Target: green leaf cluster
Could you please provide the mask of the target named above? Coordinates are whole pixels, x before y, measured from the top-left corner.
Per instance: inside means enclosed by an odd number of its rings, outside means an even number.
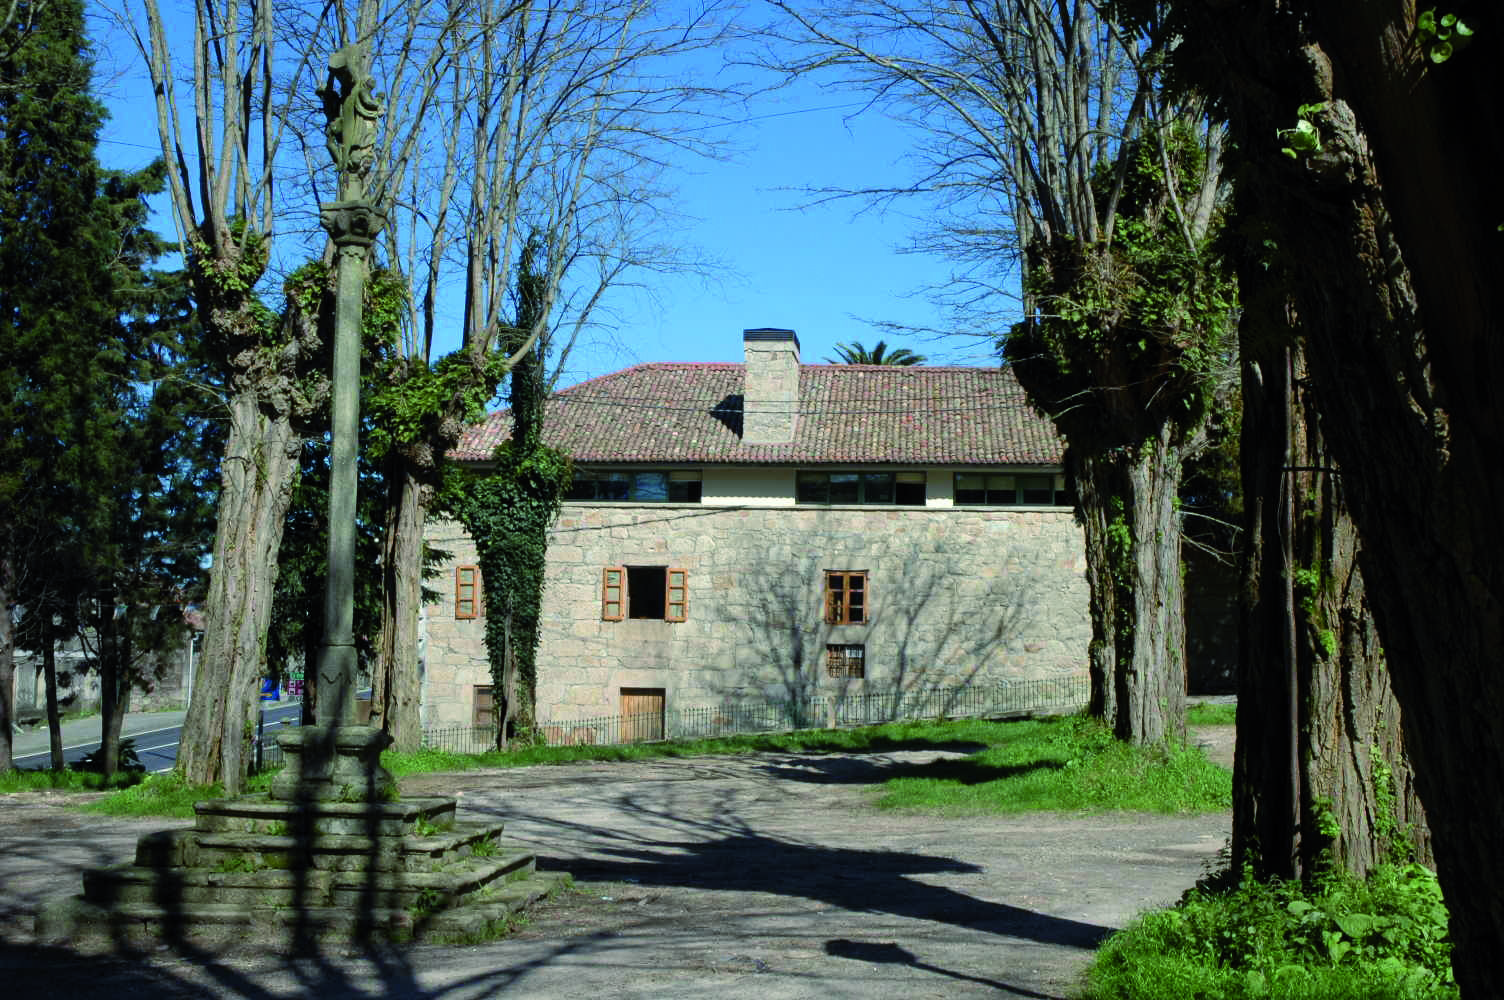
[[[572,475],[572,465],[564,454],[542,445],[524,450],[508,440],[497,449],[494,469],[480,473],[458,470],[446,478],[442,504],[460,520],[476,543],[486,605],[486,643],[496,692],[504,691],[508,656],[515,659],[517,707],[521,710],[515,721],[519,728],[530,727],[536,680],[536,653],[540,639],[539,622],[545,574],[548,529],[557,515]]]
[[[1446,908],[1434,873],[1420,865],[1385,865],[1375,869],[1365,881],[1335,872],[1308,889],[1292,882],[1260,883],[1246,871],[1240,884],[1227,891],[1192,890],[1176,907],[1146,915],[1105,943],[1088,972],[1087,998],[1300,998],[1304,997],[1449,998],[1457,996],[1451,970]]]
[[[1470,41],[1474,33],[1472,28],[1454,13],[1437,14],[1435,7],[1420,12],[1416,19],[1415,39],[1425,51],[1428,58],[1432,63],[1439,65],[1449,60],[1458,48]]]
[[[1112,239],[1089,244],[1062,237],[1030,246],[1024,287],[1034,314],[1012,328],[1000,346],[1035,403],[1051,416],[1073,450],[1086,454],[1137,446],[1168,420],[1186,433],[1200,426],[1216,401],[1214,371],[1225,364],[1234,335],[1237,298],[1235,278],[1213,238],[1187,244],[1188,221],[1180,218],[1161,157],[1168,160],[1178,191],[1195,191],[1204,157],[1190,123],[1167,125],[1162,136],[1131,143],[1123,153],[1129,160]],[[1095,182],[1105,205],[1112,176],[1105,169]]]

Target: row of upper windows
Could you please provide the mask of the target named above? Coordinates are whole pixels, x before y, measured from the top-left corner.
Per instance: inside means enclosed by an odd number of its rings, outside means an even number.
[[[795,502],[804,505],[880,505],[925,506],[927,501],[927,477],[923,471],[886,472],[809,470],[796,473]],[[577,468],[566,499],[576,501],[699,503],[702,499],[702,480],[700,470],[618,470]],[[979,473],[954,473],[953,494],[955,505],[1025,505],[1074,506],[1074,491],[1065,476],[1057,474]]]
[[[602,569],[600,616],[605,622],[631,619],[684,622],[689,620],[690,608],[689,570],[659,565],[655,566],[609,566]],[[859,625],[868,623],[869,592],[867,571],[827,570],[824,579],[823,598],[824,620],[831,625]],[[455,619],[478,619],[483,613],[480,572],[478,566],[456,566],[454,613]]]

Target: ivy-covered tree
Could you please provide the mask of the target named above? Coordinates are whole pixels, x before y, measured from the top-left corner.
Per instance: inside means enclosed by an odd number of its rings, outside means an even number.
[[[1318,395],[1302,343],[1303,330],[1289,293],[1291,259],[1271,241],[1254,204],[1245,204],[1234,227],[1244,236],[1239,269],[1244,294],[1239,336],[1243,402],[1241,458],[1244,496],[1237,753],[1235,765],[1231,873],[1309,882],[1336,866],[1361,877],[1382,861],[1431,860],[1430,834],[1403,739],[1402,718],[1360,563],[1362,543],[1347,500],[1345,478],[1324,438],[1318,413]]]
[[[305,440],[281,546],[267,646],[267,675],[279,675],[293,662],[304,665],[304,721],[311,724],[317,716],[316,666],[323,637],[328,548],[330,449],[327,434],[317,433]],[[385,513],[384,440],[369,419],[362,423],[358,450],[358,489],[353,632],[362,674],[370,673],[375,680],[383,613],[384,547],[382,520]],[[389,271],[379,268],[368,278],[362,312],[362,384],[367,397],[379,396],[393,361],[393,348],[405,306],[406,283]],[[300,270],[299,280],[319,301],[309,300],[304,307],[318,312],[323,323],[333,320],[329,302],[324,299],[330,268],[318,261]],[[328,426],[329,414],[325,406],[309,422],[314,429]],[[326,364],[332,335],[321,336],[326,355],[318,364]]]
[[[565,367],[576,337],[598,320],[607,291],[636,271],[692,270],[698,265],[666,231],[672,200],[660,179],[668,150],[679,157],[709,148],[697,109],[722,91],[698,72],[663,70],[723,40],[726,29],[718,4],[709,4],[687,19],[651,0],[557,0],[521,5],[501,0],[480,0],[458,7],[450,45],[458,55],[444,99],[468,113],[438,118],[426,138],[441,155],[421,160],[411,156],[397,133],[386,137],[376,156],[387,165],[391,223],[382,234],[388,256],[413,282],[412,310],[386,399],[372,401],[391,416],[387,537],[387,603],[380,668],[383,722],[400,748],[416,747],[419,738],[417,621],[421,603],[422,530],[445,476],[445,455],[496,394],[511,366],[542,340],[554,375]],[[448,280],[464,289],[459,350],[436,357],[438,288]],[[514,309],[523,278],[514,265],[533,238],[540,319],[519,338]]]
[[[540,249],[535,239],[525,244],[520,261],[515,325],[509,350],[518,350],[509,374],[509,400],[513,426],[511,438],[497,449],[494,466],[478,473],[452,475],[444,500],[476,542],[486,602],[486,642],[491,670],[498,746],[504,747],[515,732],[529,728],[535,720],[536,654],[542,634],[539,629],[549,527],[557,514],[571,477],[568,458],[541,443],[546,401],[547,337],[533,337],[531,332],[546,321],[544,277],[537,270]]]
[[[778,44],[770,60],[786,73],[832,72],[914,126],[922,172],[913,184],[848,192],[866,198],[925,197],[934,223],[918,237],[918,247],[946,254],[961,266],[946,300],[954,308],[955,332],[1009,330],[1002,351],[1034,403],[1052,419],[1065,438],[1084,528],[1091,599],[1091,708],[1124,739],[1149,745],[1176,740],[1184,729],[1185,660],[1177,496],[1182,461],[1196,449],[1216,389],[1210,376],[1225,363],[1233,310],[1232,284],[1211,240],[1221,193],[1221,130],[1158,93],[1158,68],[1166,38],[1124,33],[1100,5],[1073,0],[963,3],[845,0],[821,6],[774,2],[783,19],[767,31]],[[1021,282],[1023,302],[1002,304],[999,289]]]
[[[1093,635],[1090,646],[1091,711],[1110,722],[1119,738],[1144,744],[1184,738],[1185,646],[1179,510],[1183,465],[1206,445],[1205,430],[1233,338],[1235,282],[1211,238],[1215,213],[1189,197],[1216,197],[1215,172],[1206,127],[1187,117],[1164,123],[1145,123],[1145,137],[1119,147],[1117,162],[1099,165],[1097,204],[1113,206],[1115,215],[1103,219],[1096,239],[1042,227],[1026,244],[1026,318],[1003,340],[1003,353],[1034,403],[1049,415],[1065,440],[1085,533]]]
[[[1437,869],[1451,916],[1452,964],[1464,997],[1489,997],[1497,991],[1497,946],[1504,937],[1504,877],[1493,833],[1504,821],[1504,800],[1490,793],[1504,782],[1504,744],[1498,733],[1504,702],[1498,655],[1504,630],[1504,581],[1496,553],[1504,550],[1498,441],[1504,436],[1499,377],[1504,372],[1503,289],[1495,278],[1504,268],[1504,195],[1494,166],[1504,155],[1504,135],[1494,94],[1501,90],[1504,10],[1483,0],[1463,0],[1447,9],[1366,0],[1338,6],[1295,0],[1260,0],[1239,5],[1173,4],[1177,71],[1211,98],[1249,162],[1240,172],[1244,196],[1289,264],[1282,287],[1299,321],[1322,431],[1361,538],[1360,564],[1403,719],[1405,741],[1430,826]]]

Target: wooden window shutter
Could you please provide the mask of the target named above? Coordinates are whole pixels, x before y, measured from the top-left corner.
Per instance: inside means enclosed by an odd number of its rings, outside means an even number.
[[[472,565],[455,567],[455,619],[475,619],[479,617],[480,594],[478,567]]]
[[[672,622],[687,622],[688,602],[688,571],[684,569],[675,569],[671,568],[666,570],[665,620]]]
[[[603,567],[602,588],[602,620],[611,621],[622,621],[625,617],[626,587],[626,570],[624,566]]]

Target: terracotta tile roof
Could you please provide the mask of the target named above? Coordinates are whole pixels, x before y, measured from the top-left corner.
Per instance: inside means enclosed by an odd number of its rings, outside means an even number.
[[[810,464],[852,464],[1059,465],[1064,448],[1051,423],[1031,408],[1010,370],[994,368],[803,365],[800,370],[800,411],[793,443],[782,445],[744,445],[741,440],[743,363],[649,363],[594,379],[555,394],[547,404],[544,440],[583,463]],[[450,456],[460,460],[485,460],[510,433],[510,414],[503,410],[468,428]]]

